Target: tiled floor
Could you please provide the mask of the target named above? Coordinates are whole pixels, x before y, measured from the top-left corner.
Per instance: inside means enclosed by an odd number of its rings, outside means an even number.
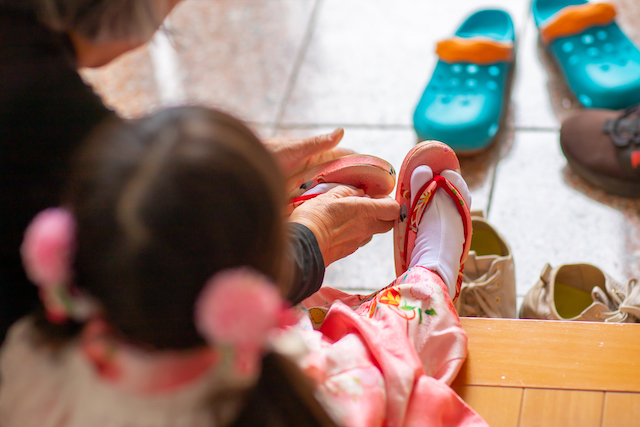
[[[515,23],[518,37],[517,65],[508,113],[497,143],[485,153],[462,160],[463,173],[473,191],[473,208],[488,211],[488,218],[511,244],[516,264],[517,288],[520,298],[534,284],[545,262],[556,264],[580,262],[591,262],[621,281],[640,276],[640,202],[608,196],[584,183],[568,169],[558,145],[558,131],[562,118],[576,107],[552,64],[537,44],[537,31],[529,13],[529,0],[495,0],[491,3],[473,0],[187,0],[170,17],[167,31],[159,35],[151,45],[130,54],[101,70],[86,72],[86,76],[113,107],[125,116],[133,117],[165,105],[192,101],[222,107],[249,121],[262,136],[310,136],[342,126],[347,130],[342,145],[387,159],[398,169],[406,152],[417,142],[411,124],[412,112],[437,60],[433,52],[436,41],[451,35],[466,16],[479,8],[498,7],[509,11]],[[353,255],[329,267],[325,284],[348,289],[374,289],[387,284],[394,278],[390,232],[377,238]],[[620,24],[627,33],[640,43],[639,6],[634,0],[618,0]]]

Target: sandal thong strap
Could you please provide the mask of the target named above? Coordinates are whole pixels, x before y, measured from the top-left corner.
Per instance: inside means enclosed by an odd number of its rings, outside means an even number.
[[[610,24],[615,19],[616,11],[613,5],[609,3],[585,3],[580,5],[573,5],[565,7],[552,16],[544,25],[540,27],[540,35],[543,42],[547,44],[559,38],[579,34],[589,28],[596,26],[602,26]]]
[[[619,163],[625,171],[629,177],[640,177],[640,106],[636,105],[625,109],[622,114],[615,118],[606,120],[601,131],[605,134],[608,134],[616,149]]]
[[[437,44],[436,53],[440,59],[448,63],[467,62],[482,65],[500,62],[508,62],[513,60],[513,42],[503,42],[487,38],[477,37],[469,38],[455,37],[453,38],[441,41]]]
[[[463,252],[461,258],[461,264],[456,283],[456,292],[453,301],[457,299],[460,293],[463,279],[464,260],[466,259],[466,254],[465,247],[471,237],[471,231],[465,218],[470,216],[469,209],[459,191],[445,178],[440,175],[435,175],[433,179],[423,185],[419,191],[419,195],[412,204],[406,229],[404,241],[404,255],[403,260],[405,269],[407,268],[411,255],[408,249],[414,247],[418,230],[418,226],[425,212],[437,190],[441,188],[454,200],[457,209],[461,217],[463,224],[465,240],[463,244]]]

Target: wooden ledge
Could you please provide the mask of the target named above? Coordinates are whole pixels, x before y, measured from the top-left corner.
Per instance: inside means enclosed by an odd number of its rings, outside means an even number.
[[[640,324],[608,324],[602,323],[504,319],[462,318],[461,323],[468,335],[468,358],[454,382],[454,386],[492,386],[549,389],[640,392]]]

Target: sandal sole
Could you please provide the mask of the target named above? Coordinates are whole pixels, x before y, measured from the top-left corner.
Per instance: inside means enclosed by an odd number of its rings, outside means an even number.
[[[288,180],[286,188],[293,189],[289,194],[290,198],[300,197],[304,193],[321,183],[336,183],[348,185],[364,190],[367,195],[374,197],[388,195],[392,192],[395,185],[396,173],[392,165],[386,161],[374,156],[355,154],[342,157],[316,166]]]

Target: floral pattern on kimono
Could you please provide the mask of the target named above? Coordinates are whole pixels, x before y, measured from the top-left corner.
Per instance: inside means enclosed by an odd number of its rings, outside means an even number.
[[[445,285],[439,276],[424,267],[415,267],[410,269],[385,288],[370,295],[351,295],[332,288],[324,288],[303,302],[301,309],[309,314],[298,324],[311,351],[302,364],[303,369],[317,382],[321,391],[344,425],[351,426],[486,426],[485,422],[449,387],[465,359],[467,339]]]

